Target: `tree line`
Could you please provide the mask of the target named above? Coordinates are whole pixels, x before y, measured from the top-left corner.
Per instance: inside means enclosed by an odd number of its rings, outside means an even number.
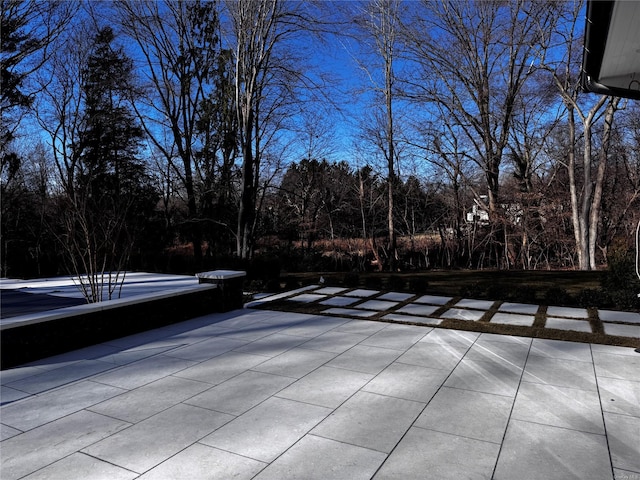
[[[2,19],[2,94],[1,151],[2,275],[27,276],[60,273],[121,272],[127,269],[194,270],[217,264],[247,261],[263,253],[299,259],[297,268],[386,269],[449,267],[480,268],[598,268],[606,263],[612,248],[630,248],[640,216],[640,110],[632,101],[584,93],[579,86],[585,6],[580,2],[428,0],[421,1],[379,0],[352,2],[125,0],[80,3],[51,0],[0,0]],[[331,55],[338,47],[350,58],[349,71]],[[86,283],[87,295],[97,297],[98,277]]]

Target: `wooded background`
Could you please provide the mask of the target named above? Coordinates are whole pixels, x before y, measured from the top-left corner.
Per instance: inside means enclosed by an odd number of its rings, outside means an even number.
[[[614,251],[625,255],[633,247],[640,214],[640,107],[632,101],[581,92],[579,85],[585,5],[578,1],[375,0],[354,2],[116,0],[112,2],[33,0],[0,0],[2,18],[1,225],[1,276],[28,277],[58,274],[134,270],[186,272],[275,260],[277,267],[292,270],[404,270],[429,268],[596,269],[605,266]]]

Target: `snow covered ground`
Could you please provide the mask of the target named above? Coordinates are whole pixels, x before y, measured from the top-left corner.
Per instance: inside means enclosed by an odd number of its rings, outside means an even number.
[[[198,279],[194,276],[136,272],[127,272],[122,289],[117,288],[111,298],[124,298],[138,295],[191,287],[198,284]],[[83,298],[78,279],[70,276],[57,277],[29,280],[12,279],[4,278],[0,279],[0,290],[10,289],[28,293],[36,293],[71,298]]]

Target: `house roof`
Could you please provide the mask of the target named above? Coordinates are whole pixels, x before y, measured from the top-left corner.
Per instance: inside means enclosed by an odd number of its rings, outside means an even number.
[[[587,9],[582,70],[582,86],[586,91],[635,99],[640,99],[640,27],[640,1],[618,0],[612,1],[588,0]]]

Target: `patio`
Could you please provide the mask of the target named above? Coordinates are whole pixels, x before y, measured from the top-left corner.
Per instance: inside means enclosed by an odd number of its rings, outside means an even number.
[[[186,479],[229,478],[258,479],[351,479],[422,478],[569,479],[640,478],[640,356],[633,348],[474,332],[326,315],[243,309],[226,313],[212,314],[60,355],[1,372],[2,396],[1,479]]]

